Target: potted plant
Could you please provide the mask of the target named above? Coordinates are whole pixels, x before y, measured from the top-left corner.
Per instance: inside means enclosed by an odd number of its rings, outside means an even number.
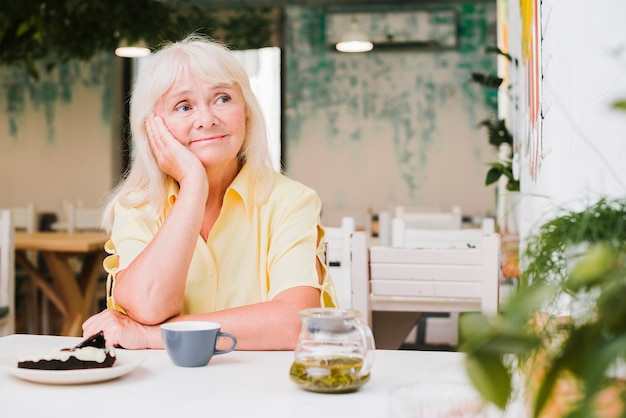
[[[519,192],[520,188],[520,181],[514,177],[512,165],[513,149],[513,138],[506,126],[505,120],[501,119],[494,120],[490,119],[485,119],[478,126],[487,127],[489,144],[495,147],[498,151],[500,156],[500,160],[495,162],[489,163],[490,168],[487,173],[484,185],[488,186],[495,183],[503,176],[507,178],[506,190],[512,192]]]
[[[509,298],[504,311],[491,318],[478,313],[464,314],[460,320],[460,350],[467,354],[466,367],[470,379],[484,398],[504,409],[518,380],[528,405],[529,415],[533,417],[625,417],[626,384],[618,367],[626,358],[626,199],[604,198],[580,211],[566,210],[529,236],[520,258],[521,262],[520,289]]]
[[[480,122],[478,126],[487,128],[488,138],[489,144],[496,148],[499,154],[499,160],[488,164],[490,168],[487,173],[485,181],[486,186],[494,184],[503,176],[507,179],[506,190],[510,192],[518,192],[520,188],[519,180],[514,177],[512,165],[513,149],[513,137],[506,125],[505,119],[489,118]],[[497,92],[504,80],[496,75],[479,73],[475,72],[471,74],[471,81],[477,83],[490,91]],[[507,53],[502,51],[497,47],[486,47],[486,53],[494,53],[504,57],[510,62],[517,66],[517,60]],[[494,108],[498,107],[495,100]]]

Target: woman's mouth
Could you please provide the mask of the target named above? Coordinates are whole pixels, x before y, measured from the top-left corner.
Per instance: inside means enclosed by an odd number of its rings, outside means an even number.
[[[219,141],[225,138],[227,134],[220,134],[218,135],[213,135],[205,137],[199,138],[194,139],[190,141],[190,144],[198,143],[203,142],[214,142]]]

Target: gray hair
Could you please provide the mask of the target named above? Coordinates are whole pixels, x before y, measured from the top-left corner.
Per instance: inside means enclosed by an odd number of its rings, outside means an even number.
[[[269,152],[265,122],[260,108],[252,90],[245,70],[225,46],[208,38],[193,34],[180,41],[166,44],[155,53],[145,59],[132,90],[130,105],[130,124],[133,144],[134,148],[130,168],[123,180],[111,194],[104,210],[102,226],[105,230],[110,231],[113,223],[115,203],[128,207],[140,207],[147,220],[157,220],[164,215],[167,189],[168,176],[161,171],[151,150],[144,124],[145,119],[154,111],[155,104],[170,88],[178,77],[191,74],[214,84],[237,85],[241,89],[245,103],[246,117],[246,134],[239,155],[240,163],[247,163],[254,174],[253,203],[259,203],[265,199],[271,188],[274,171]]]

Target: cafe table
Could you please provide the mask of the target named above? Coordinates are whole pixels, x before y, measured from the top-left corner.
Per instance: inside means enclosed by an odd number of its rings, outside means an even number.
[[[54,232],[38,232],[32,233],[20,231],[16,231],[14,236],[16,255],[16,260],[26,271],[33,282],[63,315],[63,321],[61,334],[69,336],[78,336],[82,335],[81,324],[89,316],[93,302],[99,274],[103,269],[102,264],[105,254],[103,246],[108,239],[107,234],[100,232],[76,232],[72,233]],[[52,279],[52,284],[45,280],[40,271],[29,259],[26,254],[27,251],[35,251],[42,255]],[[70,260],[79,255],[82,260],[80,271],[76,274]]]
[[[212,357],[208,366],[196,368],[175,367],[164,350],[116,350],[120,366],[131,365],[131,371],[111,380],[80,384],[49,384],[35,383],[15,376],[9,369],[20,353],[74,346],[81,338],[16,334],[0,338],[0,416],[13,418],[28,417],[149,417],[188,418],[195,417],[348,418],[376,418],[395,417],[390,412],[390,398],[395,388],[419,381],[467,382],[463,364],[464,354],[454,352],[391,350],[376,350],[370,381],[355,392],[343,394],[323,394],[304,391],[289,379],[289,370],[293,357],[293,351],[236,351]],[[509,415],[516,418],[522,415]]]

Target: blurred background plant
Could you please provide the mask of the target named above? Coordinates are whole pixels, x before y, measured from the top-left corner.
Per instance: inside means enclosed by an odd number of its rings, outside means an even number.
[[[466,367],[470,378],[483,397],[501,408],[505,408],[513,392],[515,380],[520,377],[532,417],[562,417],[577,418],[626,416],[623,399],[626,395],[625,374],[617,367],[626,360],[626,236],[626,198],[604,198],[580,211],[566,211],[543,225],[527,239],[521,258],[520,289],[510,297],[503,312],[493,318],[477,313],[465,314],[460,320],[461,350],[467,353]]]
[[[202,2],[190,0],[22,0],[4,2],[0,11],[0,65],[12,65],[23,66],[34,79],[40,78],[38,62],[48,71],[58,64],[74,59],[86,61],[101,51],[112,51],[123,41],[132,44],[142,40],[153,48],[158,46],[165,40],[179,39],[191,32],[203,33],[222,41],[234,49],[246,49],[270,46],[273,20],[271,8],[245,8],[229,11],[227,3],[222,11],[203,6]]]
[[[485,180],[485,186],[489,186],[496,183],[503,176],[507,179],[506,190],[512,192],[520,191],[520,181],[514,177],[512,164],[514,140],[512,134],[507,128],[505,120],[494,117],[481,121],[478,126],[487,128],[488,142],[497,150],[499,157],[498,161],[494,162],[488,163],[489,168]],[[497,98],[498,90],[503,83],[503,79],[493,74],[471,73],[471,81],[476,83],[489,90],[494,92],[494,96]],[[485,53],[494,53],[504,57],[516,66],[518,61],[505,52],[496,47],[486,47]],[[497,109],[497,99],[493,106]]]
[[[488,163],[489,168],[485,180],[485,187],[497,183],[499,179],[503,176],[507,178],[506,190],[511,191],[520,191],[520,181],[514,177],[512,164],[513,152],[513,137],[506,125],[505,120],[501,119],[491,120],[493,119],[485,119],[478,125],[486,128],[488,133],[488,138],[489,144],[493,146],[498,152],[500,156],[499,161]]]

